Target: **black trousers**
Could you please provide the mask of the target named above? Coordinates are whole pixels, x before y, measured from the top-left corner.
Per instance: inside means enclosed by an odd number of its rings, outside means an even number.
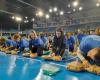
[[[43,54],[43,48],[39,47],[34,47],[32,48],[31,49],[32,53],[37,53],[38,56],[42,56]]]

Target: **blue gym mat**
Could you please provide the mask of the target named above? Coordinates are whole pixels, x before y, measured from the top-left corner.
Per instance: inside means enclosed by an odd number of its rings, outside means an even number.
[[[34,59],[22,57],[23,56],[12,55],[8,55],[1,52],[0,53],[0,80],[100,80],[100,76],[97,76],[97,75],[86,72],[73,72],[67,71],[65,68],[66,63],[67,65],[67,61],[62,62],[46,61],[39,58]],[[43,74],[41,67],[44,64],[46,63],[55,65],[61,69],[62,70],[55,75],[53,76],[48,76]],[[68,61],[69,63],[70,58]]]

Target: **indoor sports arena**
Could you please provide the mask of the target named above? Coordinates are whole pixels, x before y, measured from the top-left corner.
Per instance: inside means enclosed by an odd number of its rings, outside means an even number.
[[[100,80],[100,0],[0,0],[0,80]]]

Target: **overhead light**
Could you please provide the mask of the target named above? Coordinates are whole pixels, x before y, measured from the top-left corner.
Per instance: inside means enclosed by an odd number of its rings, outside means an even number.
[[[50,18],[50,15],[48,14],[46,14],[45,18],[48,19]]]
[[[27,23],[25,19],[24,23]]]
[[[44,14],[42,10],[41,10],[37,12],[36,15],[36,16],[41,17],[43,17]]]
[[[100,5],[100,3],[96,3],[96,6],[99,7]]]
[[[29,17],[26,16],[25,18],[27,19]]]
[[[33,17],[31,21],[33,21],[34,23],[35,19]]]
[[[74,7],[77,7],[79,3],[77,2],[79,1],[74,1],[73,4]]]
[[[22,18],[20,17],[16,17],[16,21],[21,22],[22,20]]]
[[[73,9],[74,13],[76,10],[77,9]]]
[[[65,13],[62,11],[60,11],[60,15],[63,15]]]
[[[79,7],[80,12],[83,8],[84,7]]]
[[[43,16],[43,12],[41,11],[39,11],[38,14],[41,18]]]
[[[69,3],[68,5],[69,9],[71,6]]]
[[[54,11],[51,9],[49,9],[49,12],[52,13]]]
[[[26,20],[25,19],[24,23],[28,23],[30,21]]]
[[[54,7],[53,11],[54,9],[54,12],[57,12],[58,8],[57,10],[57,7]]]
[[[13,16],[10,18],[15,19],[15,17]]]

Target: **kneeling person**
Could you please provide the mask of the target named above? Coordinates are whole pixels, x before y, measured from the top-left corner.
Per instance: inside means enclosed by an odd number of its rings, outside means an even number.
[[[42,38],[37,37],[37,35],[35,31],[31,31],[29,35],[30,40],[29,41],[29,47],[30,53],[28,55],[32,58],[39,56],[42,56],[43,52],[44,43],[43,42],[41,39]],[[25,56],[27,56],[27,54],[22,55]]]
[[[17,46],[17,50],[21,52],[27,51],[29,48],[29,42],[20,36],[20,34],[16,34],[13,36],[13,40],[16,42]]]

